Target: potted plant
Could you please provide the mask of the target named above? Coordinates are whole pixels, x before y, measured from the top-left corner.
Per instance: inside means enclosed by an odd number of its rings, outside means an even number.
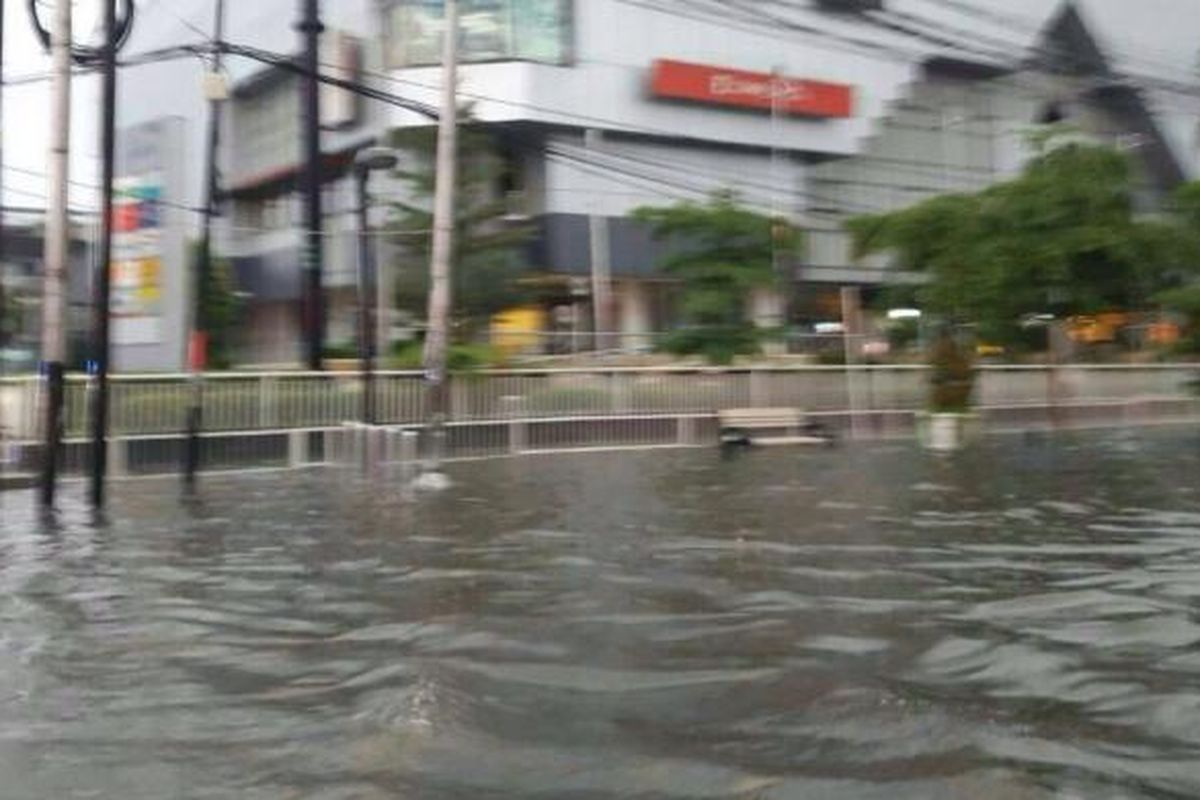
[[[923,446],[936,451],[951,451],[960,449],[977,435],[979,428],[979,416],[971,411],[975,379],[975,369],[968,346],[958,340],[948,331],[937,338],[930,351],[930,400],[928,412],[918,415],[918,434]]]

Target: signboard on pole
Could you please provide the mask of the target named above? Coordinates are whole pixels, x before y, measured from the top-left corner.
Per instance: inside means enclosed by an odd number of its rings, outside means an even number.
[[[118,371],[182,371],[186,366],[188,297],[191,293],[187,240],[188,228],[197,221],[187,210],[184,187],[187,160],[184,151],[185,121],[177,118],[161,118],[118,131],[117,171],[114,186],[113,250],[111,263],[113,367]]]
[[[114,345],[147,345],[160,343],[163,335],[163,263],[161,202],[163,194],[161,177],[157,174],[141,177],[128,177],[118,180],[114,188],[114,225],[113,258],[110,266],[112,285],[112,335]]]

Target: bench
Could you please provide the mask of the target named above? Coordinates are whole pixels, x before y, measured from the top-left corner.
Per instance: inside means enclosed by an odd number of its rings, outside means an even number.
[[[824,427],[807,419],[801,410],[793,408],[750,408],[718,411],[722,445],[766,445],[829,444],[834,438]]]

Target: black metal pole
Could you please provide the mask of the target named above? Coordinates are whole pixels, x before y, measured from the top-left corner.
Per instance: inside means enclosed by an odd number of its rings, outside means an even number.
[[[214,96],[210,100],[207,137],[205,194],[203,208],[203,228],[196,260],[193,293],[193,322],[188,354],[192,385],[191,398],[186,421],[187,437],[185,448],[184,479],[186,487],[193,488],[200,465],[201,445],[200,433],[203,426],[203,378],[207,363],[209,324],[205,295],[212,281],[212,227],[219,190],[217,158],[219,151],[222,120],[222,99]],[[214,43],[220,45],[223,40],[224,24],[224,0],[215,0]],[[222,52],[219,46],[215,49],[212,66],[213,74],[219,76],[222,63]]]
[[[303,84],[303,115],[305,166],[302,183],[305,200],[307,234],[305,251],[304,318],[306,338],[305,359],[309,370],[322,369],[325,320],[323,289],[323,253],[322,176],[320,130],[320,80],[319,44],[323,26],[320,20],[319,0],[302,0],[302,20],[298,26],[304,40],[303,65],[306,73]]]
[[[93,288],[93,390],[91,394],[90,501],[95,508],[103,508],[107,463],[107,439],[109,395],[111,269],[113,234],[113,188],[115,169],[115,124],[117,72],[116,57],[118,42],[116,15],[116,0],[104,0],[104,40],[101,63],[103,77],[101,153],[102,161],[102,227],[100,247],[94,267]]]
[[[369,169],[361,167],[356,170],[358,230],[358,290],[359,354],[362,383],[362,423],[369,425],[376,425],[374,378],[376,351],[374,310],[375,302],[375,271],[368,224],[368,189]]]

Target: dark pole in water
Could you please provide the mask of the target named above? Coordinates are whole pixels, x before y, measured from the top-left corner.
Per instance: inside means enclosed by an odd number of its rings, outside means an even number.
[[[187,416],[187,439],[185,449],[184,479],[187,487],[193,489],[200,463],[200,435],[203,425],[203,374],[207,366],[208,324],[205,293],[212,280],[212,227],[218,192],[218,177],[217,158],[219,152],[223,102],[222,49],[224,22],[224,0],[216,0],[213,42],[215,46],[210,77],[206,84],[209,100],[209,113],[206,152],[206,176],[202,234],[196,259],[193,292],[193,322],[188,355],[192,383],[190,405]]]
[[[324,29],[320,19],[319,0],[301,0],[302,19],[297,27],[303,38],[303,77],[302,116],[304,143],[304,167],[301,183],[305,204],[306,228],[303,301],[306,341],[305,358],[309,370],[322,370],[324,335],[323,256],[322,176],[320,113],[320,67],[319,50],[320,36]]]
[[[111,287],[111,271],[113,236],[113,188],[115,169],[115,121],[117,78],[116,54],[119,44],[115,0],[104,0],[104,42],[100,50],[103,79],[101,151],[102,161],[101,242],[94,267],[93,286],[93,391],[91,397],[90,501],[95,508],[103,508],[107,463],[107,434],[109,410],[109,387]]]

